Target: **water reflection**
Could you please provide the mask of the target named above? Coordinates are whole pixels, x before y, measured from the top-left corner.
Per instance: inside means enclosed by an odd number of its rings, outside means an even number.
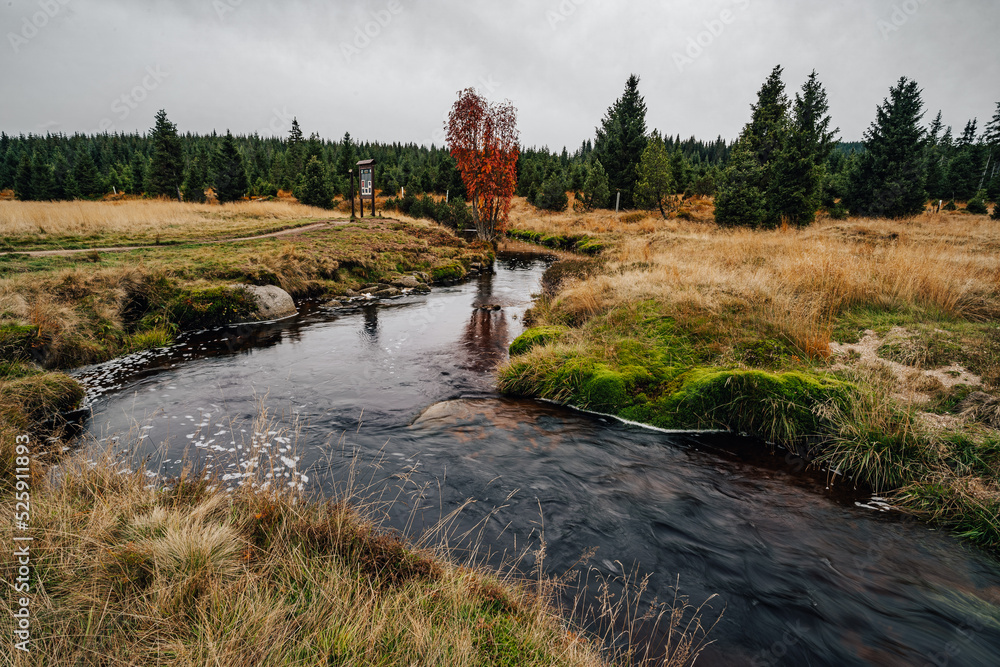
[[[376,463],[378,477],[434,490],[434,497],[406,500],[388,513],[399,526],[427,527],[471,497],[475,502],[454,524],[460,530],[482,531],[486,543],[499,550],[535,545],[544,524],[549,571],[559,575],[589,549],[599,549],[593,565],[606,576],[634,566],[651,574],[649,597],[669,598],[678,572],[683,590],[696,602],[718,593],[728,611],[700,665],[780,665],[926,664],[951,642],[961,651],[946,664],[993,665],[1000,646],[1000,570],[994,560],[936,530],[854,507],[851,495],[828,492],[823,476],[789,468],[780,457],[761,456],[759,445],[727,436],[669,436],[535,402],[500,399],[493,391],[491,371],[505,356],[506,343],[518,333],[545,264],[529,257],[500,257],[496,275],[482,274],[475,281],[346,311],[305,305],[297,319],[190,335],[172,350],[147,353],[82,371],[78,376],[107,394],[93,396],[92,433],[124,433],[139,419],[147,436],[129,451],[174,475],[186,448],[195,447],[217,469],[228,465],[227,454],[211,449],[229,444],[230,420],[251,417],[262,394],[289,419],[300,418],[299,467],[316,480],[347,478],[352,460],[338,456],[337,439],[344,433],[344,447]],[[786,642],[790,627],[805,629]]]

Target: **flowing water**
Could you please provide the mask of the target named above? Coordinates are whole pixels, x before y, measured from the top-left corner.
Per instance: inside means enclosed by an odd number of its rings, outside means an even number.
[[[829,489],[826,478],[791,458],[765,454],[757,443],[726,434],[665,433],[541,402],[503,399],[494,392],[492,371],[522,327],[521,319],[549,259],[539,255],[505,253],[497,261],[496,272],[462,284],[350,309],[304,304],[298,316],[276,323],[231,327],[187,335],[177,345],[80,370],[92,412],[87,429],[143,460],[148,470],[175,476],[183,458],[196,459],[225,480],[238,479],[261,400],[294,432],[258,433],[274,456],[274,481],[330,491],[351,477],[359,494],[395,501],[385,510],[389,523],[416,535],[466,501],[474,501],[448,524],[455,546],[477,543],[494,551],[491,563],[516,553],[524,571],[535,565],[535,549],[542,534],[546,543],[545,572],[562,574],[590,549],[590,593],[599,579],[634,572],[651,576],[646,598],[670,599],[679,574],[681,592],[697,603],[716,593],[706,618],[725,610],[698,665],[1000,665],[1000,565],[984,553],[943,533],[895,514],[843,483]]]

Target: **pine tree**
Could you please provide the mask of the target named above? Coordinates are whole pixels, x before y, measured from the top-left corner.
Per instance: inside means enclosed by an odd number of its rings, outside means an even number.
[[[568,197],[566,193],[566,184],[564,179],[562,173],[557,170],[553,170],[551,174],[544,180],[534,200],[534,205],[538,208],[553,211],[562,211],[566,209],[568,205]]]
[[[350,192],[351,174],[354,173],[357,167],[358,158],[354,143],[349,132],[346,132],[343,138],[338,151],[335,174],[341,186],[341,194],[345,197],[350,196]],[[409,180],[405,181],[409,186]]]
[[[183,192],[184,201],[201,203],[206,201],[205,191],[208,185],[208,157],[203,149],[199,149],[190,157],[185,174]]]
[[[802,107],[804,128],[797,142],[798,147],[793,155],[788,155],[791,121],[789,115],[790,106],[781,77],[783,70],[780,65],[774,68],[758,92],[757,102],[751,106],[752,113],[750,122],[744,127],[729,159],[729,163],[719,179],[715,214],[717,222],[722,225],[765,226],[772,227],[778,224],[790,202],[809,193],[797,183],[784,181],[799,172],[808,171],[812,164],[809,152],[810,136],[805,127],[807,112],[805,102]],[[818,88],[813,90],[811,111],[816,112],[825,102],[821,88],[812,77],[806,87],[813,81]],[[788,159],[794,159],[793,165],[783,164]],[[740,155],[736,156],[738,146]]]
[[[176,125],[168,120],[165,110],[161,109],[155,116],[155,124],[150,133],[152,148],[152,154],[148,176],[147,193],[153,196],[165,196],[171,198],[179,198],[181,185],[183,180],[184,165],[182,145],[177,133]]]
[[[26,149],[21,155],[17,168],[14,180],[14,189],[17,199],[23,201],[31,201],[35,199],[34,187],[34,168],[31,157]]]
[[[670,156],[659,133],[654,131],[643,151],[638,169],[638,181],[635,192],[637,203],[645,208],[658,208],[664,219],[666,216],[665,206],[670,206],[671,196],[677,188],[672,174]]]
[[[692,181],[690,165],[679,146],[675,146],[670,156],[670,168],[674,183],[674,194],[684,194],[692,185]]]
[[[53,195],[53,199],[64,200],[72,199],[78,188],[73,177],[71,168],[67,159],[62,150],[56,150],[53,166],[54,188]]]
[[[768,185],[768,201],[779,216],[798,226],[811,224],[819,207],[825,175],[826,163],[834,147],[834,137],[837,130],[830,131],[830,120],[826,93],[814,70],[802,87],[801,95],[796,93],[792,111],[792,117],[785,143],[774,163],[773,175]]]
[[[305,165],[305,149],[302,130],[294,116],[287,141],[287,149],[285,155],[285,171],[282,186],[286,189],[292,189],[303,173]]]
[[[303,182],[298,197],[301,203],[328,209],[333,207],[333,193],[327,178],[323,163],[314,155],[306,165]]]
[[[85,199],[93,199],[101,197],[106,191],[104,181],[87,147],[82,147],[76,157],[73,174],[77,189],[75,195]]]
[[[596,157],[588,167],[582,188],[582,196],[577,198],[582,201],[583,210],[592,210],[598,208],[606,208],[609,198],[609,187],[607,175],[600,161]]]
[[[32,187],[34,199],[41,201],[50,201],[56,199],[56,185],[52,166],[48,163],[40,158],[36,152],[33,158],[33,183]]]
[[[953,151],[954,155],[948,166],[945,178],[945,188],[946,196],[959,201],[968,201],[975,196],[979,186],[985,161],[986,152],[984,146],[977,141],[977,121],[974,119],[967,122],[962,134],[955,144]]]
[[[895,86],[890,88],[890,96],[877,108],[876,118],[864,135],[865,152],[859,157],[857,167],[851,175],[846,200],[851,213],[856,216],[869,217],[900,218],[912,216],[922,212],[927,201],[927,168],[925,150],[925,130],[919,125],[923,115],[921,91],[915,81],[901,77]]]
[[[733,147],[726,167],[720,180],[715,199],[715,218],[717,223],[724,226],[743,226],[754,228],[764,226],[767,217],[767,204],[765,194],[759,186],[763,181],[763,170],[753,151],[740,139]]]
[[[646,106],[643,98],[638,91],[639,77],[633,74],[628,78],[624,93],[607,111],[602,121],[602,126],[596,129],[594,152],[607,172],[609,181],[609,189],[621,191],[621,205],[625,208],[631,208],[635,206],[634,191],[638,177],[637,172],[642,153],[646,146]]]
[[[249,188],[243,157],[237,148],[232,133],[228,129],[226,134],[213,157],[212,166],[215,194],[220,204],[240,199]]]
[[[740,139],[759,165],[760,182],[754,184],[765,196],[765,226],[773,227],[779,223],[782,217],[781,194],[779,188],[782,154],[785,149],[790,127],[789,112],[790,105],[781,76],[784,69],[779,65],[774,68],[758,93],[757,103],[752,106],[751,120],[741,134]]]

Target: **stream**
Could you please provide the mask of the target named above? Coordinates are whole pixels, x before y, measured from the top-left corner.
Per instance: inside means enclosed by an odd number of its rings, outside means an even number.
[[[663,432],[539,401],[506,399],[495,392],[493,370],[504,359],[550,258],[540,254],[500,253],[494,274],[415,295],[349,308],[304,302],[297,317],[271,323],[228,327],[182,335],[177,344],[74,371],[88,391],[88,433],[152,475],[177,476],[185,456],[230,482],[247,473],[246,458],[252,445],[272,452],[271,481],[329,494],[347,489],[383,514],[387,523],[416,537],[443,524],[458,554],[475,549],[478,559],[495,565],[509,561],[527,573],[535,566],[540,537],[545,543],[544,571],[556,577],[576,565],[585,551],[597,549],[583,569],[585,600],[593,603],[601,577],[650,576],[643,600],[673,600],[675,584],[695,606],[715,594],[704,614],[709,623],[724,610],[697,665],[1000,665],[1000,565],[981,550],[899,514],[843,482],[830,487],[826,475],[734,434]],[[272,412],[275,426],[255,430],[253,420],[261,403]],[[662,643],[660,631],[649,631],[642,639]]]

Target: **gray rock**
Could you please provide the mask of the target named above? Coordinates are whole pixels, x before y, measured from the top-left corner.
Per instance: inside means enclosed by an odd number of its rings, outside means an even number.
[[[392,287],[387,287],[387,288],[376,291],[372,293],[372,296],[378,298],[385,298],[397,296],[401,294],[401,292],[398,288]]]
[[[347,297],[352,298],[360,296],[360,293],[356,291],[348,289],[345,293],[346,298]]]
[[[392,285],[399,288],[413,288],[417,286],[419,282],[415,277],[411,276],[403,276],[392,282]]]
[[[423,283],[418,283],[412,290],[413,293],[419,294],[430,293],[432,289],[427,285]]]
[[[279,319],[296,314],[297,310],[294,301],[289,293],[279,287],[272,285],[261,286],[249,285],[235,285],[241,287],[253,297],[257,306],[256,319],[261,321]]]

